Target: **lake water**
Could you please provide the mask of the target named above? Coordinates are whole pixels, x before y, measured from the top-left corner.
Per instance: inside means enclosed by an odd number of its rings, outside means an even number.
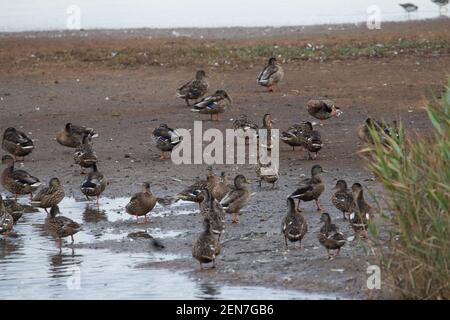
[[[45,212],[41,211],[33,213],[25,213],[14,229],[17,235],[6,238],[0,237],[0,299],[336,299],[333,295],[309,294],[298,291],[246,286],[231,286],[218,284],[214,282],[193,280],[181,272],[175,272],[171,270],[142,268],[144,263],[176,259],[180,256],[162,251],[150,250],[144,253],[118,253],[105,249],[71,248],[66,239],[60,252],[54,238],[46,233],[44,227]],[[99,244],[105,241],[134,241],[127,233],[114,232],[112,228],[93,228],[96,224],[106,222],[119,223],[132,219],[123,210],[129,198],[101,199],[101,213],[91,204],[71,198],[66,198],[60,203],[61,213],[82,224],[82,230],[74,236],[76,244]],[[152,216],[165,216],[169,214],[188,214],[196,210],[196,204],[180,202],[168,209],[158,206]],[[135,227],[141,229],[159,239],[181,237],[186,230],[162,230],[149,226],[143,227]]]
[[[34,31],[41,30],[61,30],[73,27],[87,29],[153,28],[202,27],[255,26],[282,26],[339,23],[349,23],[367,21],[367,8],[373,5],[379,6],[382,21],[400,21],[409,19],[421,19],[438,17],[438,6],[428,0],[417,0],[411,1],[419,6],[419,11],[408,16],[402,8],[398,5],[399,1],[385,0],[349,0],[345,1],[329,0],[314,1],[294,0],[280,0],[276,1],[268,0],[229,0],[225,1],[209,0],[192,0],[188,1],[170,0],[159,1],[151,0],[10,0],[0,0],[0,32]]]

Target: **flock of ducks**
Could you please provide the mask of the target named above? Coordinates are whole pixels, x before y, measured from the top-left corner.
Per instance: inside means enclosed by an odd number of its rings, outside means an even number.
[[[194,242],[192,251],[193,257],[199,261],[201,268],[203,263],[215,263],[216,258],[220,253],[220,238],[226,227],[226,214],[231,214],[231,224],[238,224],[241,210],[247,206],[252,195],[248,187],[249,182],[244,175],[239,174],[229,183],[226,173],[215,174],[212,167],[208,167],[206,179],[200,180],[174,196],[163,198],[159,198],[152,194],[150,183],[144,182],[142,191],[133,195],[125,209],[128,214],[135,216],[138,223],[147,223],[149,214],[157,204],[167,205],[179,200],[183,200],[198,203],[203,223],[203,231]],[[47,186],[42,186],[41,181],[24,170],[14,167],[18,157],[22,160],[33,151],[35,147],[32,140],[24,133],[14,128],[7,128],[3,134],[2,148],[11,155],[3,155],[1,162],[4,167],[1,177],[1,185],[16,198],[4,200],[0,195],[0,235],[7,236],[13,229],[14,225],[20,218],[24,209],[17,201],[18,196],[29,195],[31,206],[44,209],[47,214],[45,225],[49,233],[58,238],[61,247],[61,239],[70,236],[73,244],[73,235],[81,230],[81,225],[61,215],[58,205],[65,197],[64,187],[59,179],[55,177],[50,179]],[[302,214],[300,203],[314,201],[318,211],[323,212],[320,221],[324,224],[319,233],[318,240],[327,250],[329,260],[338,255],[340,249],[346,242],[344,236],[332,222],[330,215],[323,211],[319,200],[325,189],[325,185],[322,174],[327,172],[319,165],[312,165],[311,177],[300,182],[297,189],[287,197],[287,213],[282,222],[282,231],[287,249],[288,241],[300,243],[308,230],[308,222]],[[94,196],[98,201],[108,184],[106,177],[99,171],[98,160],[92,141],[98,135],[94,129],[67,123],[61,131],[56,133],[56,140],[60,145],[74,149],[74,162],[79,166],[83,175],[86,168],[90,171],[80,183],[80,190],[88,201]],[[201,70],[196,73],[195,78],[178,89],[177,94],[194,112],[209,114],[212,120],[219,121],[219,115],[225,112],[232,102],[230,95],[224,90],[217,90],[214,94],[206,96],[209,86],[205,71]],[[373,208],[364,200],[362,184],[354,183],[349,191],[345,180],[338,180],[331,203],[343,214],[343,218],[348,219],[354,231],[364,239]],[[281,133],[281,140],[293,148],[301,147],[308,151],[310,160],[312,152],[316,155],[323,145],[320,133],[313,128],[313,124],[308,121],[293,125]],[[160,160],[170,159],[170,152],[182,141],[177,132],[166,124],[162,124],[152,132],[156,146],[161,152]],[[257,136],[258,129],[263,128],[268,130],[267,141],[259,145],[267,148],[270,152],[272,145],[271,131],[274,121],[271,114],[264,114],[262,126],[250,121],[246,115],[242,115],[233,122],[233,128],[247,133],[252,130]],[[318,99],[307,102],[307,111],[323,125],[325,120],[339,116],[341,112],[330,99]],[[283,78],[284,71],[275,58],[270,58],[267,64],[257,78],[257,83],[272,92]],[[370,142],[369,127],[374,128],[384,133],[392,134],[392,125],[368,119],[358,130],[358,135],[363,141]],[[275,185],[279,178],[278,169],[273,170],[258,162],[255,170],[260,186],[263,182]],[[337,250],[334,256],[329,255],[329,250]]]

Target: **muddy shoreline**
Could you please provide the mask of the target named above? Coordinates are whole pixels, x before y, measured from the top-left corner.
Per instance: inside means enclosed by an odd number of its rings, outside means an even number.
[[[103,196],[110,198],[127,197],[140,190],[140,182],[151,181],[153,193],[159,196],[173,195],[197,179],[205,176],[205,165],[174,165],[169,161],[160,161],[158,152],[151,142],[151,131],[160,123],[168,123],[171,127],[192,129],[194,120],[206,120],[204,116],[192,113],[175,94],[176,87],[192,77],[199,64],[205,69],[210,79],[211,90],[224,87],[233,97],[233,107],[225,113],[221,122],[203,121],[203,128],[231,129],[231,120],[244,113],[260,124],[264,113],[270,112],[277,121],[275,128],[283,130],[295,122],[312,120],[304,108],[308,99],[320,96],[333,98],[344,112],[340,118],[327,121],[321,132],[325,145],[316,161],[307,160],[307,153],[282,144],[280,148],[280,180],[275,191],[265,184],[260,192],[256,184],[250,186],[255,194],[237,226],[228,225],[223,238],[225,244],[216,270],[199,271],[198,264],[190,256],[191,244],[201,228],[200,218],[195,206],[190,206],[190,214],[176,215],[177,207],[169,208],[165,215],[153,217],[150,226],[137,225],[133,219],[124,215],[121,221],[89,224],[90,231],[106,228],[126,233],[155,228],[182,232],[182,235],[161,240],[165,248],[159,251],[182,256],[176,260],[140,264],[135,268],[178,270],[198,281],[292,289],[315,293],[326,293],[343,298],[364,298],[391,297],[387,287],[376,293],[366,289],[366,267],[374,261],[359,242],[346,244],[337,260],[327,262],[325,249],[318,244],[319,216],[312,203],[303,204],[310,229],[304,240],[304,251],[292,248],[286,252],[280,232],[281,220],[286,211],[285,197],[295,190],[297,181],[308,175],[313,164],[319,164],[330,172],[324,175],[326,186],[321,203],[347,237],[352,234],[348,224],[331,203],[332,188],[338,179],[346,179],[349,183],[360,182],[369,190],[379,195],[381,190],[357,153],[360,147],[355,128],[368,116],[390,120],[401,117],[407,129],[426,133],[430,126],[422,106],[435,94],[439,96],[446,82],[450,66],[450,52],[444,48],[437,53],[412,50],[396,56],[355,57],[347,59],[328,59],[324,61],[290,60],[283,65],[287,74],[279,91],[271,94],[256,86],[255,79],[261,67],[260,59],[233,62],[229,65],[212,65],[200,58],[195,66],[182,65],[178,62],[168,66],[158,65],[108,66],[101,61],[65,60],[29,61],[29,57],[43,52],[50,58],[55,51],[71,50],[76,45],[87,51],[106,47],[119,50],[141,45],[138,38],[114,30],[112,37],[98,33],[93,40],[66,37],[56,41],[40,34],[33,39],[23,34],[1,35],[0,44],[4,49],[0,54],[0,64],[5,71],[0,74],[0,132],[10,126],[21,128],[35,140],[36,149],[22,166],[46,183],[53,176],[59,177],[65,186],[67,195],[82,200],[79,186],[84,177],[73,163],[73,151],[62,147],[54,140],[55,134],[68,122],[94,127],[100,135],[93,142],[99,158],[99,168],[107,176],[110,183]],[[418,35],[440,38],[448,25],[448,21],[423,21],[415,23],[389,23],[371,40],[382,43],[400,35]],[[125,240],[95,243],[95,248],[124,253],[136,253],[156,250],[148,239]],[[356,27],[348,30],[305,33],[307,39],[328,39],[344,45],[365,38]],[[239,36],[239,43],[250,46],[275,38],[298,42],[298,32],[290,32],[288,28],[273,28],[273,35],[255,37],[252,29],[247,36]],[[232,179],[238,172],[255,179],[254,167],[250,165],[231,166],[218,165],[214,167],[217,174],[224,170]],[[157,47],[160,42],[149,39],[146,45]],[[174,47],[187,39],[170,39]],[[74,248],[90,248],[90,244],[75,244]],[[238,28],[235,35],[243,35]],[[219,34],[216,38],[228,38]]]

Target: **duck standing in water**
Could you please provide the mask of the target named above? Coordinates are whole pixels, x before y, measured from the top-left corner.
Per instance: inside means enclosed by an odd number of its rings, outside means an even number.
[[[82,170],[81,174],[84,174],[84,168],[89,168],[98,161],[97,156],[93,148],[91,141],[91,136],[87,133],[83,133],[82,137],[82,141],[81,145],[77,147],[74,154],[74,158],[75,164],[78,164]]]
[[[203,263],[213,263],[212,269],[216,267],[216,257],[220,254],[221,248],[220,242],[217,240],[212,231],[210,220],[206,217],[203,222],[203,231],[194,242],[192,250],[192,255],[195,259],[199,261],[200,265],[200,269],[203,269]]]
[[[284,236],[285,241],[286,249],[288,249],[288,240],[291,242],[300,242],[300,247],[303,247],[301,242],[308,230],[308,226],[307,222],[300,212],[297,211],[295,207],[295,201],[291,197],[287,199],[288,210],[286,215],[283,220],[282,225],[282,232]]]
[[[257,83],[262,86],[266,87],[270,93],[274,91],[273,87],[277,85],[284,77],[284,70],[274,57],[271,57],[268,62],[268,63],[260,73],[257,78]]]
[[[344,235],[340,232],[335,224],[332,224],[331,218],[328,213],[323,213],[321,217],[320,221],[324,223],[319,232],[319,236],[318,237],[320,244],[326,248],[329,260],[332,260],[339,255],[341,247],[345,245],[346,241]],[[336,253],[332,256],[330,254],[330,250],[336,250]]]
[[[170,128],[167,124],[160,124],[160,126],[153,131],[153,137],[156,142],[156,147],[161,151],[160,160],[165,160],[170,159],[170,156],[167,156],[166,153],[171,152],[174,148],[177,145],[182,142],[182,137],[179,136],[174,129]]]
[[[243,175],[237,175],[234,180],[234,188],[224,197],[220,203],[225,210],[226,213],[232,214],[232,224],[239,224],[239,218],[240,210],[245,207],[248,203],[250,199],[251,195],[250,191],[244,185],[249,183]]]
[[[232,100],[228,93],[224,90],[218,90],[212,95],[208,96],[204,98],[199,102],[194,105],[192,111],[197,112],[201,114],[210,114],[210,121],[216,120],[214,121],[219,121],[219,115],[225,112],[226,109],[231,106]]]
[[[82,183],[81,187],[81,191],[86,197],[89,202],[91,197],[97,197],[97,205],[99,205],[99,198],[102,192],[106,189],[107,181],[105,177],[102,173],[98,171],[98,168],[96,162],[91,166],[92,170],[88,175]]]
[[[347,184],[345,180],[338,180],[334,189],[336,190],[331,199],[333,204],[337,209],[341,211],[343,215],[343,220],[347,220],[346,213],[352,213],[355,207],[352,193],[347,190]]]
[[[297,208],[298,211],[301,211],[300,204],[301,201],[306,201],[306,202],[314,200],[318,211],[322,211],[323,210],[319,202],[319,198],[325,189],[325,184],[321,176],[321,173],[326,173],[320,165],[314,165],[311,170],[311,178],[308,178],[301,181],[298,189],[292,193],[289,197],[296,199],[298,199]]]
[[[13,218],[14,222],[15,225],[17,222],[22,216],[25,210],[24,206],[20,204],[15,200],[11,199],[6,199],[2,201],[6,209],[10,214]]]
[[[56,140],[60,145],[71,148],[76,148],[81,145],[82,141],[83,134],[87,134],[91,138],[98,136],[94,129],[81,126],[74,125],[71,123],[66,123],[65,128],[56,134]]]
[[[0,194],[0,235],[7,236],[8,236],[13,229],[14,222],[14,218],[12,216],[7,210],[3,202],[3,198]]]
[[[6,155],[2,157],[2,164],[7,166],[2,172],[1,179],[1,183],[4,188],[10,192],[15,195],[16,201],[19,194],[20,195],[24,195],[29,194],[31,200],[33,196],[33,192],[37,190],[41,184],[38,178],[34,177],[24,170],[16,170],[14,167],[14,160],[10,155]]]
[[[55,177],[50,180],[48,186],[40,190],[33,198],[30,203],[31,206],[42,208],[48,213],[47,209],[59,204],[65,197],[65,193],[64,188],[61,183],[59,179]]]
[[[81,226],[76,222],[66,217],[60,215],[60,208],[56,205],[50,209],[50,217],[45,220],[45,226],[48,232],[59,239],[59,246],[61,249],[62,242],[62,238],[70,236],[73,244],[74,240],[73,235],[81,230]]]
[[[309,114],[315,118],[320,120],[320,125],[322,126],[324,125],[324,121],[332,117],[339,117],[341,113],[340,109],[336,107],[334,102],[332,100],[324,99],[314,99],[307,102],[307,110]]]
[[[2,148],[6,151],[14,156],[14,160],[17,160],[17,157],[22,157],[22,162],[25,156],[29,155],[34,149],[34,144],[32,140],[23,132],[16,129],[12,127],[5,129],[3,137],[2,144]]]
[[[196,100],[202,98],[206,93],[209,87],[209,83],[204,70],[198,70],[196,73],[195,79],[193,79],[178,89],[177,90],[177,97],[184,99],[186,102],[187,106],[190,106],[189,100]]]
[[[155,206],[157,202],[157,198],[153,195],[150,189],[150,184],[147,182],[143,184],[143,191],[135,194],[130,200],[126,207],[126,211],[128,214],[136,216],[136,221],[139,223],[138,217],[144,216],[144,223],[148,222],[147,215]]]

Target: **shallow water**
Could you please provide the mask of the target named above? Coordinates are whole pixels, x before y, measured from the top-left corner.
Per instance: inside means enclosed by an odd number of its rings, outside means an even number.
[[[226,1],[194,0],[183,2],[176,0],[159,1],[155,0],[76,0],[43,0],[39,1],[21,0],[0,1],[0,31],[10,31],[62,30],[78,24],[74,19],[76,16],[80,28],[89,29],[153,28],[201,27],[260,26],[280,26],[362,22],[367,20],[367,10],[369,6],[377,5],[381,12],[381,21],[398,21],[407,20],[408,16],[402,8],[398,5],[399,1],[385,0],[349,0],[345,2],[333,0],[310,1],[286,0],[275,2],[268,0],[251,0],[247,1],[233,0]],[[410,15],[409,19],[417,19],[432,18],[438,16],[438,7],[429,0],[415,0],[414,3],[419,6],[419,11]],[[73,4],[77,5],[74,12]]]
[[[47,235],[44,229],[45,212],[40,211],[33,213],[26,213],[15,227],[15,236],[0,239],[0,299],[185,299],[332,299],[332,296],[304,294],[300,292],[257,287],[225,286],[214,283],[195,281],[179,272],[141,268],[140,265],[150,262],[178,259],[180,256],[159,251],[150,251],[146,253],[117,253],[101,249],[72,248],[66,241],[60,253],[53,237]],[[128,198],[101,199],[101,214],[95,209],[95,205],[69,198],[65,198],[60,204],[60,209],[63,215],[83,224],[82,230],[74,236],[76,244],[89,244],[108,240],[133,241],[126,232],[120,233],[108,227],[102,228],[94,228],[105,221],[118,223],[132,219],[123,210]],[[155,208],[156,214],[184,214],[195,211],[195,204],[180,202],[170,209],[159,207]],[[164,230],[148,226],[145,231],[156,238],[181,237],[185,230]],[[141,225],[135,231],[142,231]],[[26,199],[21,199],[24,204]]]

